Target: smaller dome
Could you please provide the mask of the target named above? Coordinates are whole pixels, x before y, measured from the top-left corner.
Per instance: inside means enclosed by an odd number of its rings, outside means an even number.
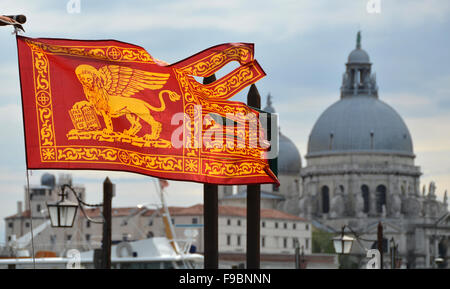
[[[292,175],[296,175],[300,173],[301,167],[301,159],[299,151],[296,146],[289,138],[285,136],[280,132],[279,135],[279,144],[278,167],[278,174],[281,175],[285,174]]]
[[[53,188],[54,188],[56,183],[56,179],[54,175],[48,173],[44,173],[41,177],[41,185],[43,186],[47,186]]]
[[[370,61],[368,53],[364,50],[360,48],[355,48],[350,54],[348,58],[348,63],[370,63]]]

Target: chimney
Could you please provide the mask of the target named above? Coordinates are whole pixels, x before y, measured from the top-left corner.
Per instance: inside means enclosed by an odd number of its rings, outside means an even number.
[[[22,201],[18,201],[17,204],[17,212],[18,216],[21,216],[22,214]]]

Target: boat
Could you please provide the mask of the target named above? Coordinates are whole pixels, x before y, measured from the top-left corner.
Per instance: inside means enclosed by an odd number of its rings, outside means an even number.
[[[195,253],[183,253],[175,251],[169,239],[165,237],[153,237],[151,238],[128,242],[124,241],[111,247],[111,269],[199,269],[203,267],[203,255]],[[41,257],[37,258],[25,257],[21,257],[0,259],[0,269],[79,269],[95,269],[95,250],[82,252],[72,249],[67,252],[66,257]]]

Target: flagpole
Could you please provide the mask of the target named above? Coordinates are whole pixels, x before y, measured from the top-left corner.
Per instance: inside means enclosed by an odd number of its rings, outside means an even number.
[[[203,191],[204,206],[203,207],[204,231],[204,269],[218,269],[218,200],[218,185],[204,184]],[[204,78],[203,80],[203,84],[210,84],[216,80],[215,74]]]
[[[246,244],[247,252],[247,269],[260,269],[260,184],[255,184],[253,185],[247,185],[247,240]],[[250,88],[249,92],[247,96],[247,104],[252,107],[260,109],[261,107],[261,99],[258,91],[255,84],[252,84]]]
[[[180,249],[176,240],[176,234],[172,221],[169,209],[165,200],[164,193],[164,188],[162,184],[161,185],[162,180],[160,178],[159,180],[159,191],[162,209],[163,210],[162,214],[164,225],[165,223],[166,230],[166,234],[169,241],[176,253],[179,253],[181,256],[183,253]]]

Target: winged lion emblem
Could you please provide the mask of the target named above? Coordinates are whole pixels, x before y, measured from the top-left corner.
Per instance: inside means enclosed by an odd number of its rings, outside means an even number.
[[[90,65],[82,64],[75,69],[76,76],[82,85],[87,101],[81,101],[74,104],[73,109],[82,109],[88,106],[94,109],[96,115],[102,116],[106,126],[103,130],[103,133],[110,134],[114,133],[112,118],[117,118],[125,115],[126,118],[131,124],[130,128],[123,131],[124,135],[135,136],[142,129],[141,119],[151,126],[151,133],[144,135],[144,140],[154,140],[158,139],[162,128],[162,124],[154,119],[151,112],[162,112],[167,108],[163,98],[164,94],[168,95],[170,100],[174,102],[180,99],[180,95],[170,90],[163,90],[159,92],[160,107],[155,107],[140,99],[131,97],[144,89],[157,90],[163,88],[169,78],[170,74],[151,72],[115,65],[107,65],[97,69]]]

